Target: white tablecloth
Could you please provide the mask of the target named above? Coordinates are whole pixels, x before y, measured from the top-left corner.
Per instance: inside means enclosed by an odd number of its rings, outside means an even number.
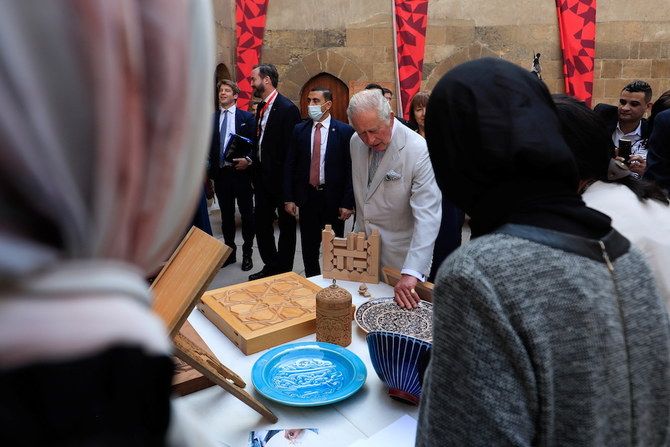
[[[319,428],[320,447],[330,445],[341,447],[347,446],[358,440],[368,438],[407,414],[416,420],[419,408],[389,398],[386,386],[380,381],[371,364],[364,332],[352,321],[352,343],[347,348],[361,358],[367,369],[367,380],[361,389],[352,397],[332,405],[305,408],[285,406],[266,399],[255,390],[251,378],[251,371],[255,362],[265,351],[246,356],[224,334],[196,309],[192,313],[188,320],[220,361],[241,376],[247,383],[246,390],[272,410],[279,419],[277,423],[271,424],[256,412],[219,387],[213,387],[179,398],[178,404],[190,408],[205,425],[209,433],[223,446],[247,447],[250,431],[291,428]],[[338,280],[337,284],[352,293],[353,304],[357,306],[369,299],[357,294],[360,283]],[[373,298],[393,296],[393,289],[381,281],[379,284],[366,284]],[[316,275],[307,279],[322,287],[327,287],[333,281]],[[315,333],[294,341],[315,341]],[[393,447],[407,447],[396,443]]]

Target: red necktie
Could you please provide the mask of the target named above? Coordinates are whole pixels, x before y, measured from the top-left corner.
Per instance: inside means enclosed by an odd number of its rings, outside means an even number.
[[[315,187],[319,185],[320,173],[320,157],[321,137],[321,133],[320,128],[323,127],[321,123],[317,123],[315,127],[313,148],[311,161],[310,168],[310,185]]]

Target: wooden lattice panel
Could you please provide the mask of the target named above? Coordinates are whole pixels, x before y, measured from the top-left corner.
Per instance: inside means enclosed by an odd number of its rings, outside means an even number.
[[[322,233],[323,274],[324,278],[370,283],[379,283],[380,236],[377,230],[372,230],[371,236],[365,239],[365,233],[349,233],[345,239],[336,237],[330,225],[326,225]]]
[[[322,288],[297,274],[291,272],[205,292],[197,308],[246,354],[250,354],[291,341],[315,332],[316,328],[315,320],[316,316],[315,300],[316,294]]]

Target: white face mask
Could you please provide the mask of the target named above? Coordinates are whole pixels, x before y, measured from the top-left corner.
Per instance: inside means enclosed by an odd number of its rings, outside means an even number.
[[[322,105],[309,105],[308,108],[308,114],[311,119],[315,121],[317,121],[326,113],[321,110]]]

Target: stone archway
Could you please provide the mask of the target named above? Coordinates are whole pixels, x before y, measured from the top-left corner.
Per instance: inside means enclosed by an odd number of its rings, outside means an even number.
[[[297,104],[299,103],[301,91],[303,87],[309,80],[322,73],[327,73],[341,80],[347,85],[354,81],[369,79],[369,74],[367,74],[351,61],[329,49],[321,49],[307,55],[298,62],[294,64],[280,80],[280,88],[281,93],[289,98]]]
[[[492,57],[499,58],[500,54],[480,44],[473,44],[451,55],[435,67],[427,78],[424,85],[426,90],[432,90],[441,78],[445,74],[454,67],[470,60],[486,57]]]

